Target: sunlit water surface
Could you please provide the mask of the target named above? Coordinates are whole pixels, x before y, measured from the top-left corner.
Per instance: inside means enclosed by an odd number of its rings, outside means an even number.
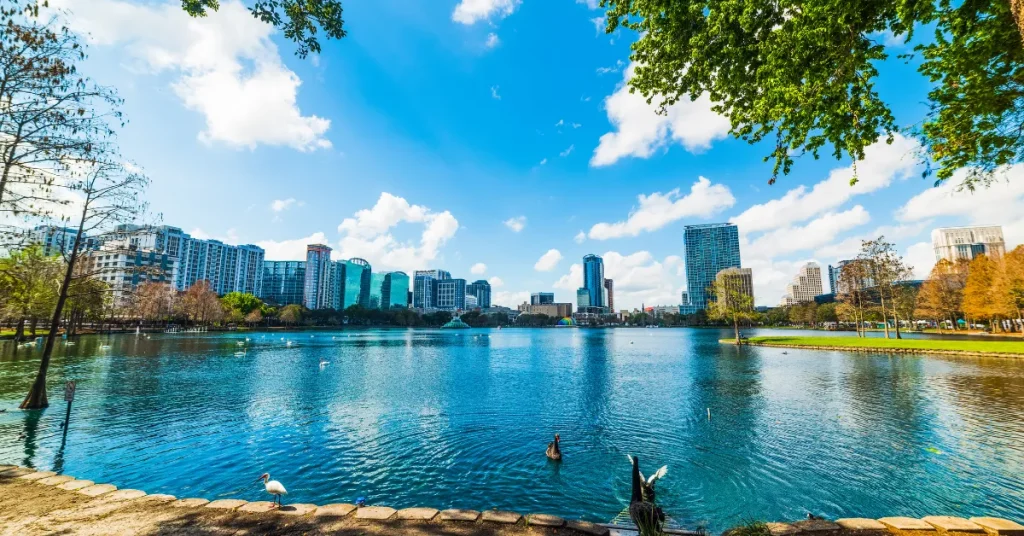
[[[50,371],[50,410],[26,413],[15,409],[37,369],[40,349],[16,349],[7,341],[0,354],[0,463],[17,463],[155,493],[216,498],[266,499],[254,479],[265,471],[288,486],[288,501],[325,504],[365,498],[371,504],[543,512],[595,521],[609,521],[625,508],[629,490],[627,453],[638,454],[647,473],[668,464],[668,476],[658,484],[659,501],[677,524],[691,527],[705,521],[715,531],[744,519],[797,519],[810,512],[827,517],[942,514],[1022,517],[1024,503],[1024,361],[1004,359],[948,359],[724,346],[717,342],[723,331],[682,329],[509,329],[459,331],[387,330],[298,333],[253,333],[88,337],[58,349]],[[69,378],[79,385],[66,442],[59,427],[65,415],[60,385]],[[545,447],[555,432],[561,434],[565,461],[557,465],[544,458]]]

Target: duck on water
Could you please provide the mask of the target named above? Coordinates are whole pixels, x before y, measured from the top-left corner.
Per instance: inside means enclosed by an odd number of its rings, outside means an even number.
[[[556,461],[561,461],[562,455],[559,446],[560,437],[559,434],[554,434],[554,441],[549,444],[546,451],[546,456],[550,459]]]

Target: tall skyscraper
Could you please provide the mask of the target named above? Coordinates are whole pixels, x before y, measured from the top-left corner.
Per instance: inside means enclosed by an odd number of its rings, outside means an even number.
[[[436,308],[435,302],[437,293],[434,282],[440,280],[447,280],[452,278],[448,271],[434,269],[436,270],[418,270],[414,272],[413,289],[413,307],[420,309],[431,309]]]
[[[381,294],[382,298],[381,308],[385,310],[397,308],[407,308],[409,304],[408,299],[410,281],[408,275],[400,271],[385,273]]]
[[[1001,226],[979,226],[975,227],[940,228],[932,231],[932,242],[936,257],[936,261],[944,259],[954,263],[959,260],[972,260],[979,255],[983,254],[989,257],[999,257],[1005,255],[1005,243]]]
[[[309,244],[307,249],[303,305],[308,309],[313,310],[331,308],[335,305],[332,299],[332,275],[331,248],[323,244]]]
[[[487,308],[491,307],[491,286],[489,282],[485,280],[477,280],[467,286],[467,295],[471,295],[475,297],[477,306],[481,308]]]
[[[385,280],[386,274],[377,272],[371,274],[371,280],[369,294],[368,307],[374,309],[386,309],[390,306],[383,303],[383,288],[385,284]]]
[[[786,288],[786,293],[782,299],[782,305],[790,305],[814,301],[816,296],[823,294],[821,272],[820,266],[812,262],[804,265],[798,272],[792,281]]]
[[[604,288],[606,299],[606,305],[610,311],[614,312],[614,285],[612,279],[604,279]]]
[[[555,303],[553,293],[539,292],[537,293],[532,293],[531,298],[530,305],[538,305],[551,304]]]
[[[24,245],[32,244],[41,246],[45,256],[51,256],[59,254],[69,254],[73,248],[75,238],[77,234],[77,229],[45,225],[41,225],[33,228],[24,235]],[[99,248],[101,240],[83,234],[79,247],[79,253]]]
[[[373,308],[371,301],[371,289],[373,285],[373,280],[372,269],[370,263],[364,259],[360,258],[353,258],[348,261],[348,265],[355,265],[363,267],[360,275],[360,279],[358,304],[366,308]]]
[[[305,267],[305,261],[264,261],[262,293],[259,297],[265,301],[280,306],[295,304],[302,305],[304,301]]]
[[[589,307],[607,307],[603,259],[599,256],[590,254],[583,257],[583,287],[589,292]]]
[[[709,297],[708,291],[715,283],[717,274],[727,268],[741,268],[738,228],[735,224],[720,223],[718,224],[688,225],[684,229],[684,242],[687,290],[693,311],[706,309]]]
[[[435,308],[445,310],[465,310],[466,283],[465,279],[442,279],[434,281],[435,293]]]
[[[828,265],[828,275],[830,292],[834,295],[838,295],[838,286],[840,267],[838,266]],[[841,261],[838,263],[840,265],[850,261]]]

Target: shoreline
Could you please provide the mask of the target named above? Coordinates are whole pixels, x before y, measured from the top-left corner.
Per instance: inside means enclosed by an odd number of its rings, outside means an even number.
[[[98,533],[207,535],[217,533],[249,534],[333,534],[454,536],[571,535],[602,536],[637,534],[632,526],[581,522],[543,514],[523,515],[508,511],[417,508],[396,509],[380,506],[289,504],[275,509],[270,501],[251,502],[234,499],[179,498],[170,495],[155,494],[77,479],[69,476],[10,465],[0,465],[0,525],[5,529],[1,534],[93,534]],[[990,536],[1018,536],[1024,533],[1024,526],[1010,520],[988,517],[927,516],[920,519],[907,517],[849,518],[835,520],[811,519],[794,522],[751,522],[732,530],[745,534],[753,528],[759,536],[881,536],[971,534]],[[694,531],[665,528],[665,534],[695,536],[709,534],[701,529]]]
[[[1024,342],[928,339],[902,339],[835,337],[798,337],[767,336],[741,339],[739,346],[749,346],[828,351],[846,351],[872,353],[963,356],[970,357],[994,357],[1019,359],[1024,358]],[[720,344],[735,344],[735,339],[719,339]]]

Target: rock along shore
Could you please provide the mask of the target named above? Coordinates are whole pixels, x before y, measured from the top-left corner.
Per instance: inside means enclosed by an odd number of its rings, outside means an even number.
[[[287,504],[278,509],[269,502],[250,502],[234,499],[180,498],[78,479],[71,476],[0,464],[0,536],[71,535],[181,535],[185,536],[232,535],[378,535],[391,534],[435,536],[577,535],[608,536],[636,534],[626,528],[569,520],[546,514],[523,515],[507,511],[439,510],[431,508],[410,508],[399,510],[382,506]],[[1024,536],[1024,526],[1009,520],[987,517],[964,518],[945,516],[930,516],[919,519],[900,517],[873,519],[810,520],[793,523],[768,523],[768,529],[776,536]]]

